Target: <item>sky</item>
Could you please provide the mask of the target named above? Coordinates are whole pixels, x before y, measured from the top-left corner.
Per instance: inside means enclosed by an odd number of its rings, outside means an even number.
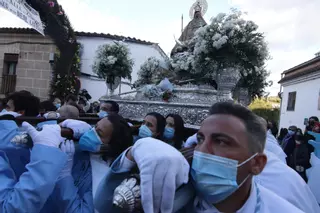
[[[320,7],[320,0],[208,0],[208,10],[204,17],[207,22],[214,16],[221,12],[228,13],[231,7],[237,8],[244,12],[248,13],[248,18],[259,25],[259,31],[265,33],[266,39],[269,45],[269,49],[272,59],[267,62],[267,68],[271,73],[269,79],[274,82],[273,86],[267,89],[273,96],[279,92],[280,86],[277,82],[280,80],[282,72],[290,68],[314,57],[315,53],[320,51],[320,28],[318,22],[320,15],[318,11]],[[169,54],[175,43],[174,37],[178,38],[181,33],[181,16],[183,13],[184,19],[184,27],[190,22],[189,9],[196,0],[137,0],[133,1],[129,0],[58,0],[69,17],[73,26],[77,31],[98,32],[114,34],[133,37],[158,43],[165,52]],[[0,9],[0,27],[29,27],[25,23],[7,11]]]

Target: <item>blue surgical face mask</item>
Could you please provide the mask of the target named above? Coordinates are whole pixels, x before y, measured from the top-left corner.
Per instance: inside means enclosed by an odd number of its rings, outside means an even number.
[[[292,136],[293,134],[294,136],[295,132],[291,130],[288,130],[288,134]]]
[[[192,164],[191,173],[194,185],[198,194],[204,199],[208,202],[215,204],[220,202],[224,200],[231,195],[246,182],[250,175],[250,173],[238,186],[237,179],[237,171],[238,167],[242,166],[256,156],[257,154],[253,155],[248,159],[240,164],[238,164],[238,161],[196,151],[195,150]]]
[[[175,133],[175,129],[174,128],[166,127],[164,133],[164,138],[169,140],[172,139],[173,139]]]
[[[141,138],[152,137],[152,132],[146,125],[142,125],[139,129],[139,137]]]
[[[103,118],[108,116],[108,112],[101,110],[98,114],[99,118]]]
[[[8,110],[4,109],[0,112],[3,113],[8,112],[6,111]]]
[[[55,105],[56,109],[59,109],[61,106],[62,105],[58,103],[56,104]]]
[[[102,142],[100,138],[95,129],[96,128],[92,128],[91,130],[87,132],[82,136],[81,137],[79,141],[79,148],[83,151],[96,152],[100,151],[100,148],[102,144]]]

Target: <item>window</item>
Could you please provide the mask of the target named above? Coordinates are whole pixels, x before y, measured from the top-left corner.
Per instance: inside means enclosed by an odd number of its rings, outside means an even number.
[[[18,54],[5,54],[4,59],[4,65],[3,69],[4,67],[3,74],[6,75],[16,75],[16,68],[18,60]]]
[[[287,111],[294,111],[295,109],[296,96],[296,92],[289,92],[288,97]]]
[[[18,54],[5,54],[4,57],[4,63],[2,77],[2,82],[0,90],[0,93],[3,94],[10,93],[15,91],[17,75],[16,77],[16,69],[19,56]]]

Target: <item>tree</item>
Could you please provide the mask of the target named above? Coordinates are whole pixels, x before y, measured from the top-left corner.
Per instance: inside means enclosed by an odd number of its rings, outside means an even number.
[[[267,77],[268,78],[270,74],[263,66],[255,71],[250,73],[245,72],[241,73],[241,77],[237,85],[237,88],[247,88],[251,99],[253,99],[257,97],[260,98],[264,96],[265,94],[265,88],[268,87],[272,86],[273,82],[271,81],[267,81]]]
[[[113,44],[108,44],[99,46],[96,55],[95,61],[93,67],[93,72],[97,74],[101,78],[106,79],[107,83],[111,84],[111,85],[115,83],[115,78],[120,77],[126,79],[131,80],[132,69],[134,62],[130,57],[130,52],[127,46],[126,46],[121,42],[116,42]]]
[[[41,20],[44,24],[45,29],[44,30],[46,35],[48,35],[53,40],[59,51],[59,57],[57,57],[55,62],[53,78],[51,84],[51,88],[50,95],[51,97],[55,96],[60,98],[64,98],[63,94],[69,93],[67,89],[71,90],[71,86],[72,87],[76,88],[77,81],[76,77],[71,70],[73,66],[73,60],[76,54],[78,48],[78,44],[76,38],[75,33],[68,18],[63,9],[58,3],[57,0],[51,0],[47,1],[39,0],[25,0],[29,5],[39,12]],[[64,86],[62,91],[61,87],[56,87],[56,82],[60,80],[58,80],[58,76],[62,79],[68,78],[70,85],[68,86]],[[70,76],[75,76],[72,80]],[[60,88],[59,91],[55,89]]]
[[[157,59],[153,57],[150,57],[142,64],[138,72],[138,80],[134,83],[134,87],[139,87],[143,85],[151,84],[155,83],[155,79],[159,76],[162,69],[160,65],[160,60]]]

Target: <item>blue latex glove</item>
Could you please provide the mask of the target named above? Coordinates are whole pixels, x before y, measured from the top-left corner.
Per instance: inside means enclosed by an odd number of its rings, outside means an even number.
[[[313,136],[314,138],[315,136],[315,141],[320,142],[320,133],[316,133],[311,131],[308,131],[308,134]]]
[[[313,140],[309,140],[309,142],[308,143],[314,147],[314,153],[320,160],[320,142],[318,142]]]

